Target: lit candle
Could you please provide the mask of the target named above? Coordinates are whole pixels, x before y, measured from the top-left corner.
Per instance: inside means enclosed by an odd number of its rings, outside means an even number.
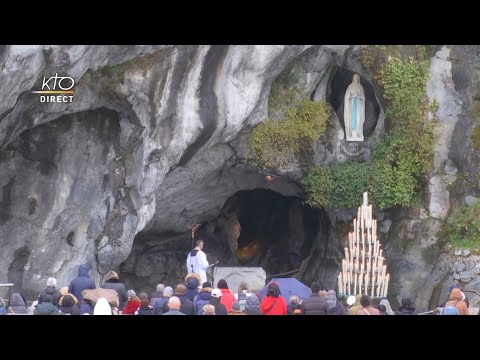
[[[361,274],[359,277],[359,293],[362,293],[362,289],[363,277]]]
[[[366,295],[369,284],[369,280],[370,278],[368,272],[365,276],[365,293]]]
[[[346,284],[347,286],[346,291],[346,295],[350,295],[351,294],[350,287],[350,280],[351,274],[349,271],[346,275]]]
[[[341,295],[343,295],[342,288],[341,276],[341,272],[340,272],[337,278],[338,286],[338,290]]]
[[[356,285],[359,284],[359,274],[356,274],[356,278],[355,276],[356,280]],[[358,289],[358,292],[357,290],[356,295],[359,294],[360,294],[360,289]]]
[[[387,274],[385,280],[385,285],[383,295],[383,297],[387,297],[388,288],[389,282],[390,277],[389,274]]]

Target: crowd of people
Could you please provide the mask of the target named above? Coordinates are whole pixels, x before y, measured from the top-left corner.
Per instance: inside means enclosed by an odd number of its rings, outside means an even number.
[[[338,299],[335,291],[325,289],[317,282],[311,283],[311,296],[303,300],[294,294],[287,300],[282,296],[279,285],[275,282],[269,283],[265,297],[249,291],[247,284],[242,282],[236,292],[232,292],[226,280],[220,279],[215,287],[208,281],[201,283],[200,275],[189,273],[181,283],[174,287],[158,284],[154,292],[149,295],[143,292],[138,294],[132,289],[128,290],[115,271],[110,271],[102,288],[115,290],[118,295],[118,300],[108,302],[106,298],[100,298],[95,302],[84,298],[85,290],[95,289],[95,284],[89,277],[89,270],[87,266],[80,266],[77,277],[71,281],[70,286],[57,289],[57,282],[55,278],[48,278],[45,289],[39,294],[38,299],[28,308],[26,298],[19,292],[13,292],[7,304],[0,298],[0,315],[13,314],[53,315],[61,314],[68,315],[417,315],[414,305],[410,299],[402,299],[401,305],[395,312],[387,299],[381,299],[375,307],[369,295],[349,296],[344,303],[343,299]],[[443,315],[468,315],[468,299],[458,286],[452,286],[447,299],[441,305]]]

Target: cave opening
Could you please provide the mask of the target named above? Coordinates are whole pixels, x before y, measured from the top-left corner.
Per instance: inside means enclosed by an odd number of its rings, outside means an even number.
[[[279,192],[261,188],[237,191],[226,200],[217,217],[202,223],[195,234],[195,238],[204,240],[204,250],[210,263],[220,260],[220,267],[263,267],[268,277],[278,275],[287,277],[294,276],[308,284],[313,281],[325,281],[334,286],[335,276],[338,266],[337,262],[339,246],[326,211],[306,205],[300,197],[283,195]],[[148,291],[155,288],[156,284],[162,283],[174,286],[182,281],[186,274],[186,257],[191,247],[192,242],[189,229],[182,233],[156,233],[152,228],[136,236],[130,256],[120,267],[121,275],[128,285]]]

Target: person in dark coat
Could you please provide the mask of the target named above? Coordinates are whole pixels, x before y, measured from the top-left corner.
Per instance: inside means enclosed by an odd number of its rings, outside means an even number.
[[[336,296],[336,292],[333,290],[329,290],[327,293],[327,314],[330,315],[344,315],[346,311],[344,306],[342,302],[338,300]]]
[[[168,312],[168,308],[167,305],[168,301],[173,295],[173,288],[169,286],[166,286],[163,291],[163,295],[161,298],[157,298],[154,305],[154,315],[162,315],[163,313],[166,308]]]
[[[39,303],[36,305],[34,310],[33,315],[57,315],[60,313],[58,308],[50,302],[45,301],[41,303]]]
[[[181,303],[180,312],[181,312],[186,315],[194,315],[194,307],[192,301],[187,298],[186,298],[185,294],[187,289],[185,285],[181,284],[179,284],[175,289],[175,291],[174,296],[178,298],[179,299]],[[170,308],[168,308],[168,303],[164,306],[164,310],[163,312],[164,314],[170,310]]]
[[[159,299],[163,297],[163,292],[165,288],[164,284],[158,284],[156,287],[156,291],[154,292],[149,296],[150,300],[150,305],[152,305],[152,307],[155,307],[155,303],[157,299]]]
[[[210,282],[205,282],[202,286],[198,293],[193,300],[195,312],[196,315],[202,315],[203,313],[202,309],[205,305],[209,304],[209,303],[211,299],[211,294],[213,290],[212,286],[211,286]]]
[[[320,293],[321,287],[318,282],[312,282],[311,289],[312,293],[309,298],[303,300],[301,307],[301,315],[327,315],[327,303],[326,298],[320,296],[319,291]],[[327,295],[328,297],[328,292]]]
[[[128,300],[127,291],[125,286],[124,283],[119,280],[119,274],[114,271],[110,271],[107,275],[106,277],[107,279],[102,287],[102,288],[115,290],[118,294],[119,300],[119,305],[118,310],[123,310]]]
[[[185,294],[186,298],[187,298],[193,302],[194,299],[198,292],[200,284],[200,276],[197,274],[193,273],[189,273],[185,278],[185,282],[186,286],[187,289]]]
[[[56,288],[57,282],[55,278],[49,278],[47,281],[47,287],[40,294],[38,300],[38,304],[40,304],[44,302],[48,302],[52,304],[57,307],[61,295],[60,291]]]
[[[81,304],[80,302],[75,305],[74,306],[72,310],[72,315],[86,315],[84,314],[92,315],[93,313],[94,306],[91,300],[83,299],[82,300]]]
[[[412,302],[409,298],[404,298],[401,300],[401,304],[402,304],[399,308],[396,313],[396,315],[417,315],[416,310]]]
[[[256,295],[252,295],[248,297],[247,296],[244,312],[248,315],[261,315],[260,310],[260,300]]]
[[[154,315],[154,309],[150,304],[149,298],[147,294],[145,293],[141,293],[139,294],[139,298],[141,301],[141,305],[137,312],[137,315]]]
[[[211,294],[211,298],[209,304],[213,305],[215,308],[215,315],[228,315],[228,312],[224,304],[221,303],[222,291],[219,289],[213,289],[212,293]]]
[[[64,314],[71,315],[73,311],[74,307],[78,302],[78,300],[73,294],[67,293],[60,298],[59,303],[59,309],[61,314]]]
[[[93,281],[89,277],[89,265],[80,265],[78,272],[78,277],[77,277],[71,281],[68,291],[69,293],[74,295],[78,301],[82,302],[81,301],[83,297],[81,293],[86,289],[95,289],[96,287]]]
[[[26,303],[23,297],[20,293],[13,293],[10,299],[9,304],[8,310],[7,312],[11,314],[28,314],[28,310],[26,304]]]
[[[388,315],[386,306],[382,304],[378,306],[378,310],[381,316],[382,315]]]

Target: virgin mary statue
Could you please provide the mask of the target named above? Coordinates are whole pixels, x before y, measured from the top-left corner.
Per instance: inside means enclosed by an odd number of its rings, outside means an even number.
[[[348,87],[345,94],[344,105],[344,117],[346,136],[347,141],[364,141],[363,130],[363,126],[365,119],[365,99],[364,90],[360,82],[360,76],[354,73],[352,82]]]

